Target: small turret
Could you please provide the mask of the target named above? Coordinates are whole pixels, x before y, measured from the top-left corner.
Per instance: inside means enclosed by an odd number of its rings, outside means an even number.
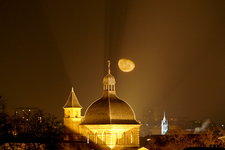
[[[64,110],[64,124],[65,140],[75,140],[79,137],[80,131],[79,126],[81,122],[81,112],[82,106],[80,105],[78,100],[75,94],[73,87],[72,87],[71,91],[66,103],[63,108]],[[73,137],[68,136],[70,135],[73,135]]]
[[[108,59],[108,73],[103,79],[103,87],[104,93],[114,93],[115,95],[115,85],[116,83],[115,78],[111,73],[110,66],[110,62]]]
[[[71,92],[68,98],[66,103],[63,108],[64,108],[64,117],[67,118],[77,118],[81,116],[81,112],[82,106],[80,105],[78,100],[75,94],[73,87],[72,86]]]

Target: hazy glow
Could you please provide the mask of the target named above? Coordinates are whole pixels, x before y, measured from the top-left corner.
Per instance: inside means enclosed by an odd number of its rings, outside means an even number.
[[[123,58],[119,60],[118,63],[118,67],[119,67],[121,71],[126,72],[131,72],[135,67],[135,63],[129,59],[128,59]]]

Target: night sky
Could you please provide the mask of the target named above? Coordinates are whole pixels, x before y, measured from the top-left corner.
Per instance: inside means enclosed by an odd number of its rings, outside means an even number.
[[[102,91],[102,80],[106,72],[107,60],[111,59],[112,73],[116,78],[117,83],[116,87],[118,96],[128,102],[135,111],[138,120],[143,120],[143,114],[151,108],[157,115],[162,117],[164,110],[169,116],[184,117],[191,119],[210,119],[216,121],[225,121],[225,4],[225,0],[189,0],[177,1],[125,0],[88,0],[84,1],[74,0],[63,1],[59,0],[28,0],[12,1],[0,0],[0,82],[0,94],[6,98],[8,111],[18,107],[38,107],[57,116],[61,119],[63,115],[62,109],[73,85],[84,112],[91,103],[101,97]],[[121,72],[117,66],[119,58],[129,58],[135,62],[136,68],[130,73]]]

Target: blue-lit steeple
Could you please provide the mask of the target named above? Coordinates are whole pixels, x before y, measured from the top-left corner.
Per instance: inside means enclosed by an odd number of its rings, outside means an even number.
[[[164,116],[162,121],[161,124],[161,134],[164,135],[168,132],[168,120],[166,120],[165,113],[164,111]]]

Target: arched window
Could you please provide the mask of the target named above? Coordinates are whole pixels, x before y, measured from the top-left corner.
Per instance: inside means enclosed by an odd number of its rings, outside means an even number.
[[[130,139],[130,143],[133,144],[134,142],[134,135],[132,131],[131,130]]]
[[[87,138],[87,144],[89,144],[90,140],[90,135],[88,133]]]
[[[118,133],[117,136],[117,142],[118,140],[117,144],[120,145],[124,143],[124,138],[123,134],[125,133]]]
[[[98,136],[97,132],[95,132],[94,137],[95,139],[94,140],[97,145],[98,142]]]
[[[70,117],[70,110],[65,110],[65,117],[68,118]]]
[[[104,144],[104,132],[102,132],[101,137],[102,144]]]
[[[124,143],[122,144],[127,144],[127,139],[125,131],[123,134]]]
[[[102,132],[101,138],[102,142],[102,144],[106,144],[106,132]]]
[[[75,118],[78,118],[78,114],[76,110],[75,113]]]

